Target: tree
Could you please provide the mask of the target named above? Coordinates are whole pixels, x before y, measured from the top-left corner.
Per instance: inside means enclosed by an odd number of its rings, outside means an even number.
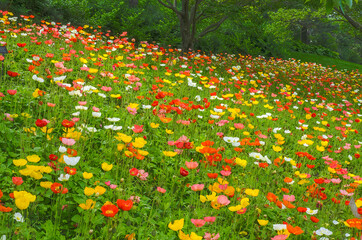
[[[179,22],[179,26],[182,43],[182,50],[187,51],[193,48],[196,41],[209,33],[217,30],[229,17],[233,13],[242,7],[250,4],[253,0],[240,1],[234,0],[158,0],[159,3],[165,7],[172,10],[177,15]],[[197,26],[199,26],[201,22],[208,24],[200,31],[198,31]]]
[[[353,0],[318,0],[319,1],[319,5],[326,8],[328,12],[329,12],[333,10],[346,19],[347,21],[350,25],[361,33],[362,33],[362,24],[351,16],[346,10],[345,12],[346,6],[350,9],[357,7],[353,5],[357,5],[358,8],[358,6],[359,0],[355,0],[355,4],[353,4]],[[311,2],[315,2],[316,0],[307,0],[306,3]],[[358,14],[360,15],[360,10]]]

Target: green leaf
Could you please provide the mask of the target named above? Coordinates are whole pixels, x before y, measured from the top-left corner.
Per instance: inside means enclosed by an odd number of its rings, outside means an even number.
[[[70,219],[74,222],[79,223],[81,219],[80,215],[75,215]]]
[[[353,2],[353,0],[345,0],[348,7],[351,8],[352,8]]]

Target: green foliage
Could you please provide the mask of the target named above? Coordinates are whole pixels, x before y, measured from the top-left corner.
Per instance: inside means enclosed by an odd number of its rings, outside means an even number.
[[[309,53],[295,52],[290,52],[288,56],[288,57],[293,58],[299,60],[301,60],[301,62],[314,62],[321,65],[326,66],[332,67],[341,70],[347,69],[346,70],[350,71],[358,69],[360,71],[362,71],[362,65],[360,64],[349,62],[339,59],[337,59],[325,56],[321,56],[316,54]]]
[[[299,41],[295,41],[294,43],[293,41],[293,50],[299,52],[310,53],[319,55],[324,56],[326,56],[339,59],[339,53],[337,52],[332,51],[329,49],[322,46],[311,45],[303,44],[303,43]]]

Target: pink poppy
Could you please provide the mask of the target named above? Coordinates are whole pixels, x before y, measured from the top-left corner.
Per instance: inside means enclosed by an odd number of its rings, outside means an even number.
[[[61,140],[64,145],[70,146],[74,145],[76,141],[74,139],[66,138],[62,138]]]
[[[191,222],[197,227],[201,227],[205,225],[206,221],[202,219],[191,219]]]
[[[207,216],[209,217],[204,217],[204,220],[207,222],[214,223],[216,219],[216,217],[215,217]]]
[[[204,187],[204,184],[195,184],[191,186],[191,189],[194,191],[202,191]]]
[[[161,193],[165,193],[166,191],[166,189],[159,187],[157,187],[157,191]]]
[[[185,164],[188,169],[194,169],[198,167],[198,163],[193,161],[188,162],[187,160],[185,163]]]
[[[204,239],[207,240],[215,240],[219,239],[220,235],[221,234],[217,233],[218,234],[212,233],[213,234],[206,232],[204,236]]]
[[[220,171],[220,174],[224,176],[229,176],[231,173],[231,171],[227,171],[224,170]]]
[[[246,127],[241,123],[234,123],[234,127],[238,129],[242,129]]]
[[[132,130],[134,131],[132,132],[139,133],[143,132],[143,125],[134,125],[134,127]]]
[[[295,196],[293,195],[283,195],[283,200],[285,200],[289,202],[291,202],[295,201]]]
[[[82,106],[86,105],[88,103],[85,101],[79,101],[78,104]]]
[[[284,240],[288,238],[288,235],[278,235],[272,238],[270,239],[273,240]]]
[[[230,205],[230,202],[227,197],[228,196],[223,195],[219,195],[217,199],[217,202],[222,205],[227,206],[229,203]]]

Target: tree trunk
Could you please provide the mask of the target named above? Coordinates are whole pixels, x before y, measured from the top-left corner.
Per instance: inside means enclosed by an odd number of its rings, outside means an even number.
[[[130,8],[134,8],[138,6],[138,0],[129,0],[129,6]]]
[[[306,26],[302,26],[301,31],[300,38],[301,36],[301,42],[305,44],[309,44],[310,43],[309,40],[308,28]]]

